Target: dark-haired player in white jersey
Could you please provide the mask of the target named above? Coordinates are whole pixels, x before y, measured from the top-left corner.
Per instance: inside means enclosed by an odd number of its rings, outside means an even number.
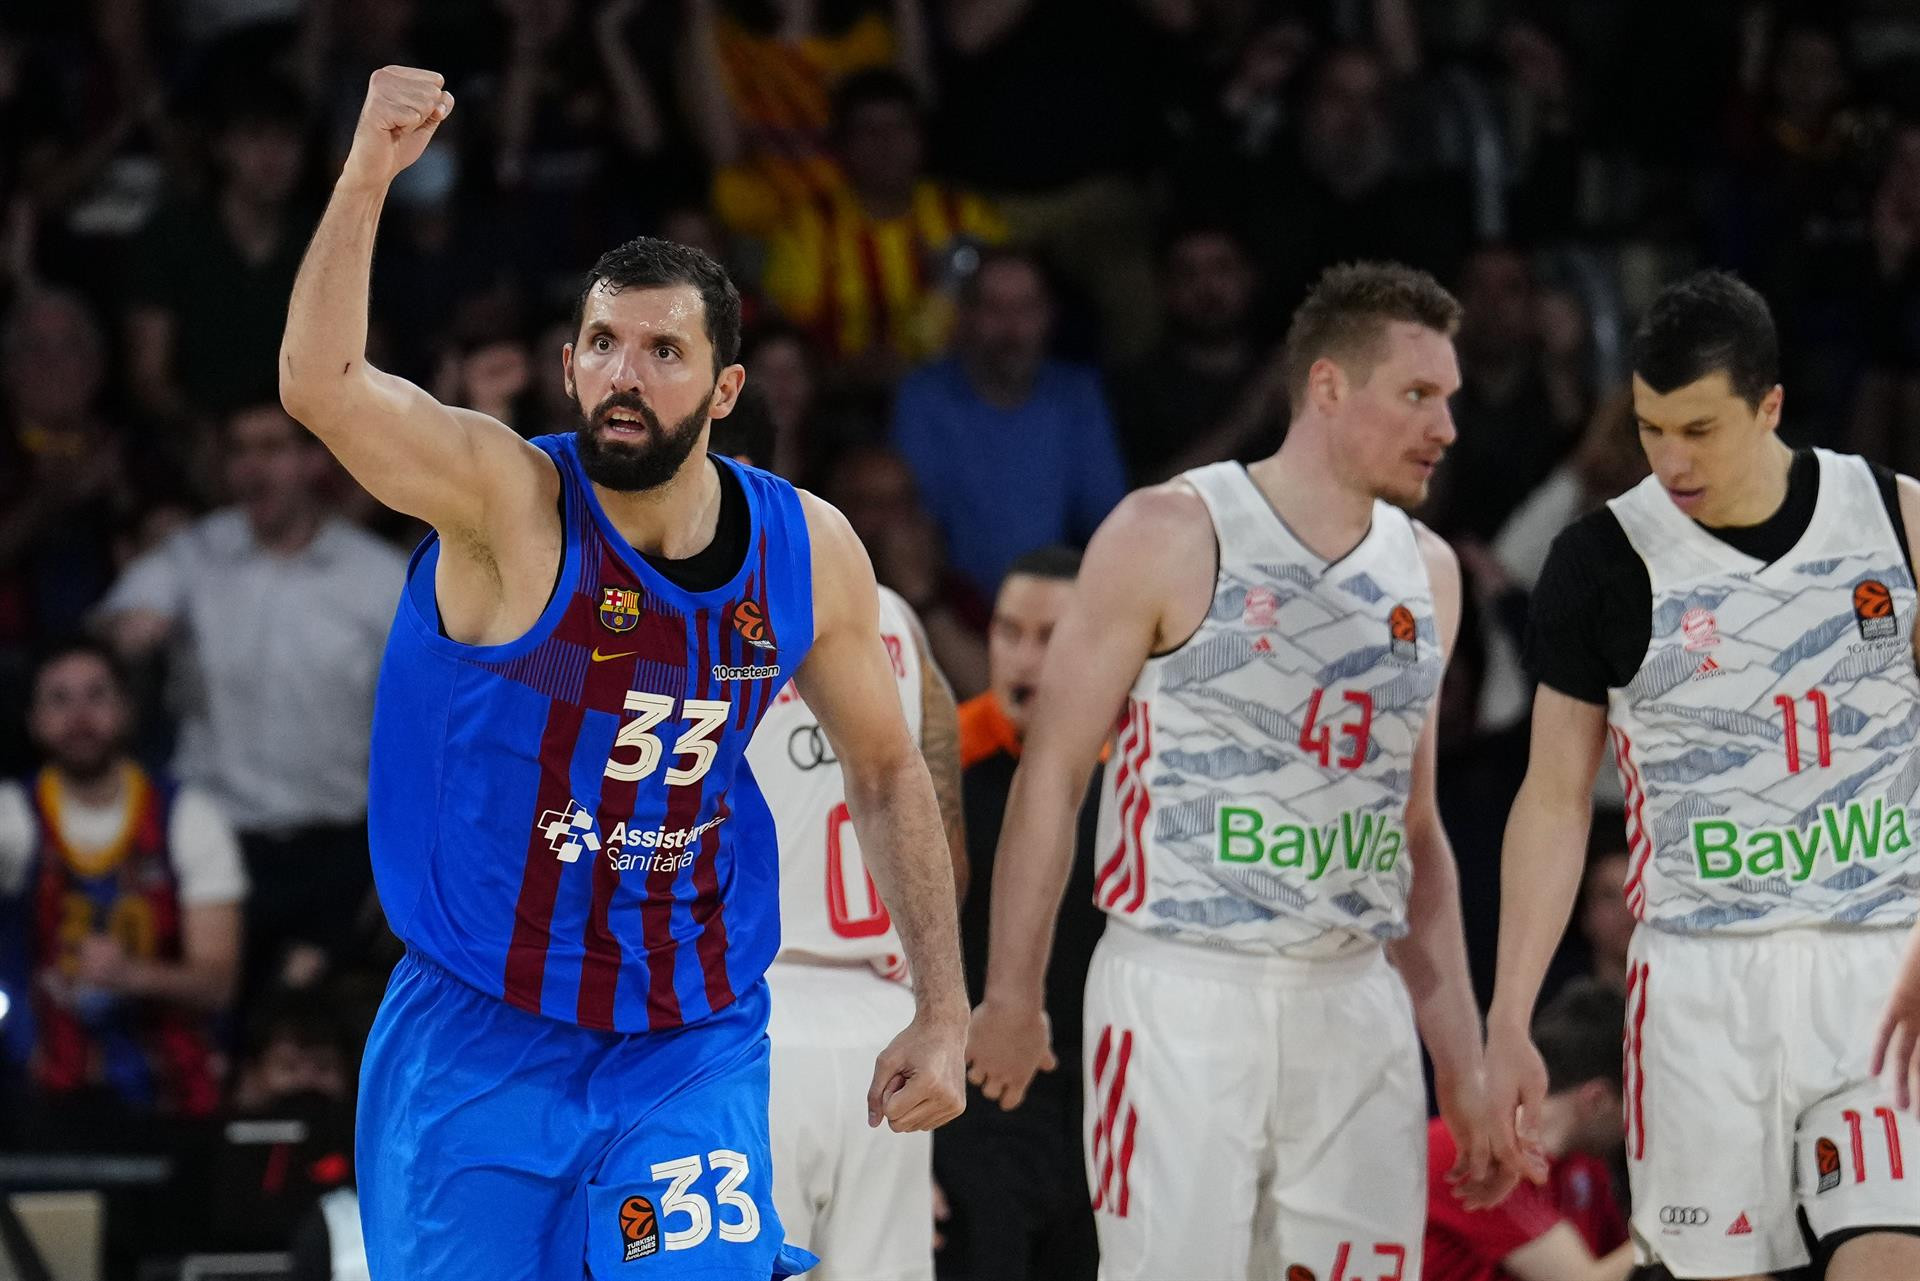
[[[1389,264],[1334,268],[1295,314],[1286,343],[1292,426],[1277,455],[1249,466],[1214,464],[1129,496],[1096,534],[1048,651],[995,862],[989,973],[969,1041],[970,1077],[1005,1108],[1018,1105],[1036,1069],[1053,1065],[1042,994],[1050,931],[1070,865],[1076,809],[1102,744],[1112,738],[1096,857],[1096,899],[1110,917],[1089,974],[1085,1013],[1087,1155],[1104,1278],[1418,1277],[1425,1204],[1422,1146],[1426,1112],[1415,1023],[1434,1060],[1443,1114],[1460,1126],[1462,1193],[1475,1204],[1498,1199],[1518,1175],[1489,1161],[1478,1014],[1469,989],[1453,857],[1435,810],[1433,701],[1458,624],[1461,584],[1452,551],[1406,515],[1456,434],[1446,404],[1460,382],[1451,341],[1459,306],[1430,276]]]
[[[900,939],[862,859],[847,803],[846,777],[817,716],[791,683],[775,699],[748,746],[747,759],[773,817],[779,845],[781,948],[767,974],[771,996],[770,1126],[775,1203],[789,1236],[822,1259],[807,1275],[817,1281],[932,1281],[932,1136],[894,1133],[871,1122],[856,1086],[914,1004]],[[921,622],[903,598],[882,585],[879,589],[879,629],[909,729],[922,748],[939,802],[960,896],[964,897],[966,873],[960,798],[959,724],[953,693],[935,664]],[[761,402],[750,396],[710,430],[709,449],[753,466],[774,455],[771,425]]]
[[[1489,1088],[1504,1117],[1502,1146],[1520,1144],[1537,1118],[1546,1078],[1525,1026],[1580,882],[1592,780],[1610,746],[1628,797],[1628,902],[1639,922],[1630,952],[1625,1089],[1632,1225],[1641,1263],[1676,1278],[1758,1278],[1810,1263],[1830,1281],[1920,1276],[1920,1166],[1920,1129],[1870,1070],[1869,1047],[1920,887],[1913,802],[1920,779],[1920,685],[1912,645],[1916,602],[1910,536],[1920,518],[1920,486],[1850,455],[1791,449],[1776,436],[1783,403],[1774,326],[1764,300],[1731,275],[1707,271],[1668,287],[1634,338],[1634,407],[1653,476],[1561,534],[1536,588],[1529,661],[1538,682],[1530,766],[1506,830],[1498,978],[1489,1029]]]

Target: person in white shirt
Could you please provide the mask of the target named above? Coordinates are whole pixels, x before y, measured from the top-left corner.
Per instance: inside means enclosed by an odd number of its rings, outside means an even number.
[[[364,819],[374,685],[406,562],[392,546],[326,511],[319,489],[331,465],[323,449],[276,404],[237,411],[226,424],[224,460],[234,504],[198,520],[131,564],[97,610],[97,621],[121,655],[135,659],[168,649],[170,702],[181,722],[173,771],[216,798],[239,833],[256,892],[249,906],[246,971],[249,987],[284,977],[290,939],[327,951],[339,947],[370,892]]]

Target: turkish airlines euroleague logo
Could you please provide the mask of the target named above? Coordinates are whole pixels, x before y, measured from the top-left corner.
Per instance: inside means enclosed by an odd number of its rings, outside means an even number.
[[[619,1208],[619,1223],[625,1242],[624,1262],[632,1262],[655,1254],[659,1248],[657,1216],[652,1202],[644,1196],[635,1195],[627,1198]]]
[[[1857,625],[1862,639],[1871,641],[1897,639],[1898,631],[1891,594],[1887,586],[1877,579],[1865,579],[1855,586],[1852,599]]]
[[[1816,1142],[1815,1151],[1819,1194],[1823,1194],[1838,1186],[1841,1180],[1840,1155],[1837,1145],[1829,1138],[1823,1136]]]
[[[1396,604],[1388,614],[1388,624],[1391,656],[1398,660],[1408,662],[1416,661],[1418,655],[1418,628],[1416,620],[1410,609],[1404,604]]]
[[[755,600],[744,600],[735,605],[732,612],[732,623],[735,630],[748,644],[761,649],[771,649],[776,646],[773,635],[760,605]]]

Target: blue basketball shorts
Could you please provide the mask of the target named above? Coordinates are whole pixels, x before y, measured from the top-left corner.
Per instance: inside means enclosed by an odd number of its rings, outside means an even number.
[[[722,1010],[695,1024],[659,1033],[620,1034],[586,1029],[522,1011],[475,990],[411,951],[396,968],[365,1050],[358,1117],[356,1174],[371,1277],[376,1281],[554,1281],[559,1278],[767,1281],[803,1272],[817,1260],[786,1242],[772,1195],[768,1125],[768,992],[763,980]]]

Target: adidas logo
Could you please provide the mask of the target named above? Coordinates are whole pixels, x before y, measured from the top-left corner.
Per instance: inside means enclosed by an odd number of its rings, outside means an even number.
[[[1273,652],[1273,646],[1269,638],[1265,636],[1260,636],[1251,648],[1254,653],[1269,654]]]
[[[1722,669],[1715,659],[1709,655],[1693,673],[1692,679],[1696,680],[1720,674]]]
[[[1728,1230],[1726,1236],[1752,1235],[1753,1230],[1747,1215],[1742,1211]]]

